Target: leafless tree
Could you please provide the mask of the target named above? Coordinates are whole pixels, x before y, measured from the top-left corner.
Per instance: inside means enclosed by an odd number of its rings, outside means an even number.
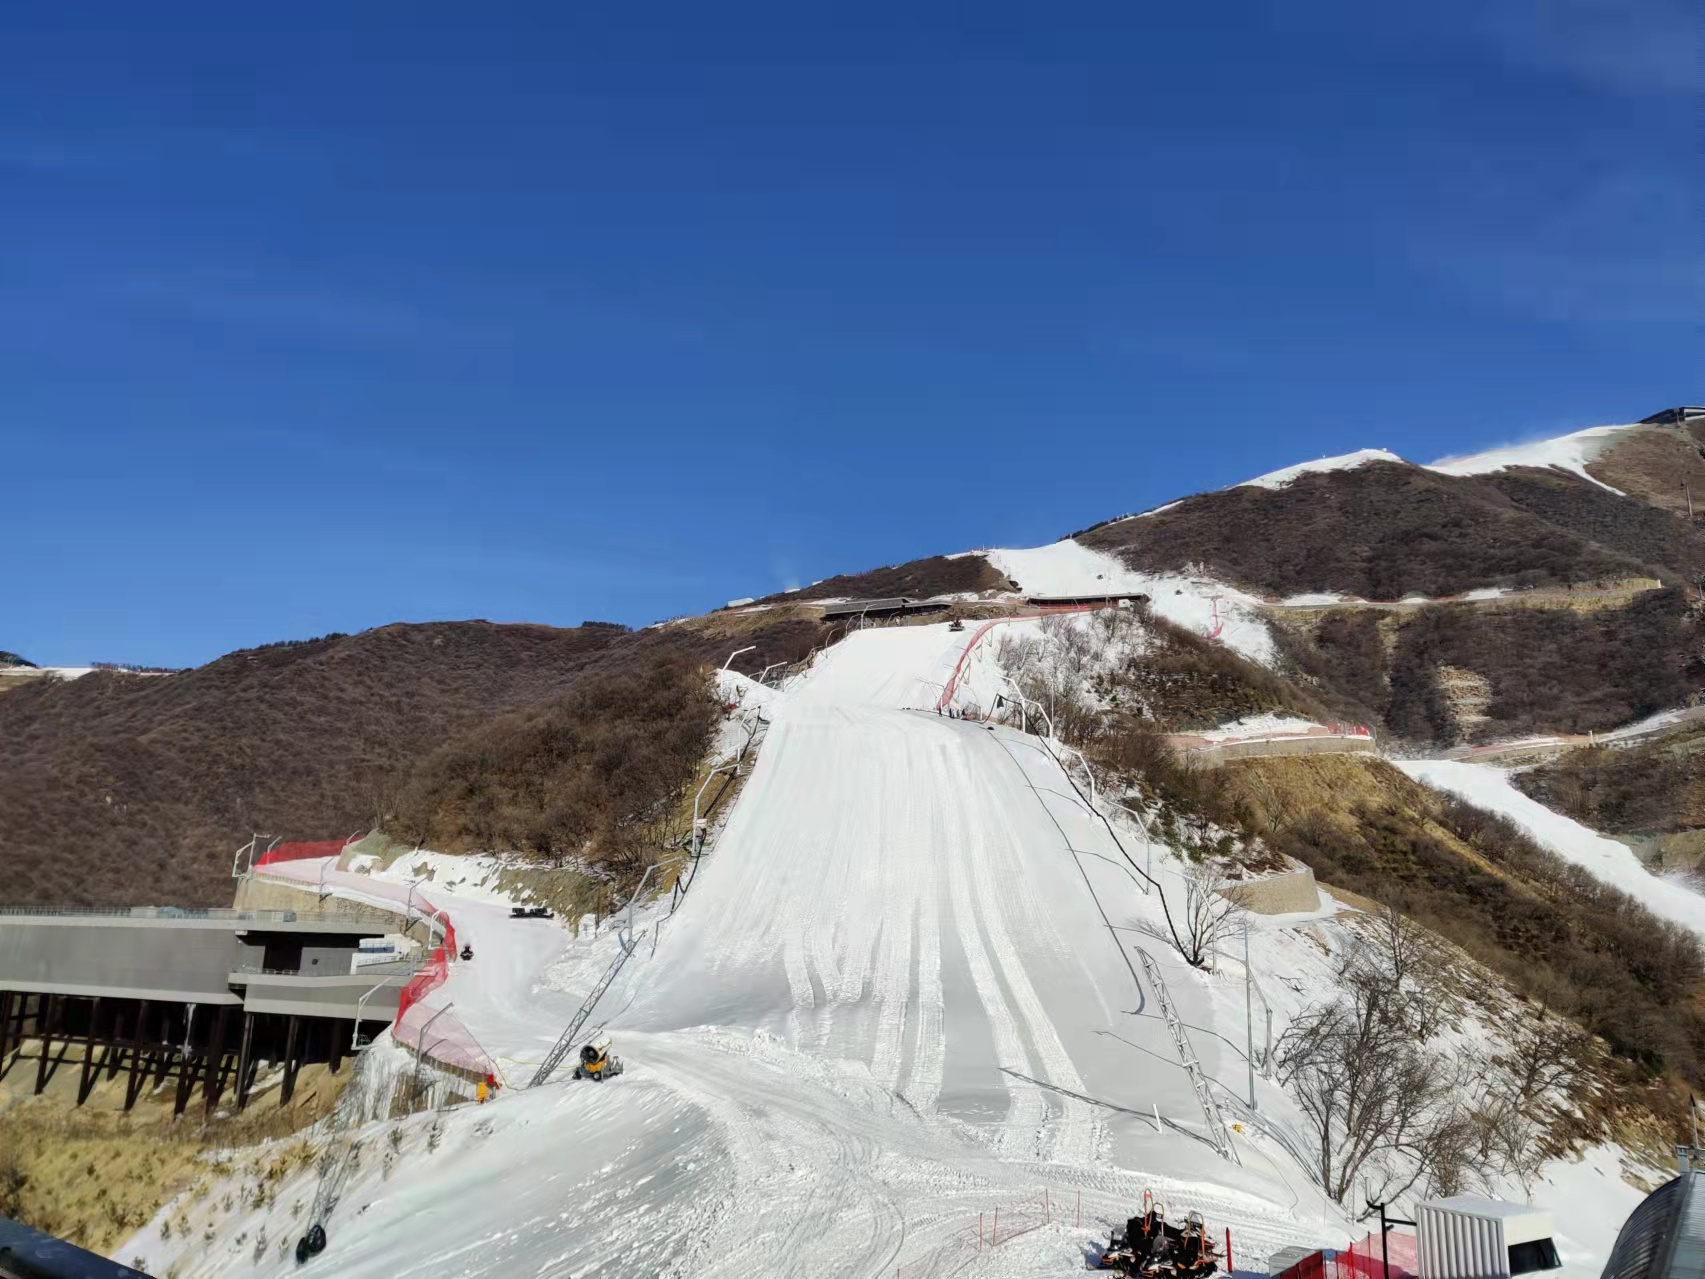
[[[1309,1120],[1317,1142],[1319,1183],[1336,1202],[1346,1203],[1359,1186],[1373,1199],[1396,1198],[1411,1189],[1451,1147],[1460,1145],[1460,1136],[1442,1131],[1459,1078],[1449,1061],[1430,1053],[1407,1032],[1403,993],[1383,974],[1364,966],[1345,973],[1345,992],[1333,1002],[1313,1008],[1295,1019],[1280,1040],[1276,1054],[1279,1081],[1289,1090]]]
[[[1387,983],[1394,996],[1387,1003],[1393,1016],[1400,1016],[1407,1031],[1421,1043],[1432,1039],[1442,1027],[1449,1007],[1443,985],[1444,967],[1437,952],[1437,942],[1412,918],[1385,905],[1373,917],[1369,940],[1371,954],[1347,961],[1359,971],[1359,980]]]
[[[1581,1028],[1559,1018],[1549,1016],[1542,1007],[1531,1017],[1525,1017],[1506,1027],[1509,1053],[1498,1060],[1507,1073],[1507,1089],[1516,1109],[1533,1117],[1548,1100],[1572,1091],[1588,1069],[1592,1053],[1592,1037]]]
[[[1219,938],[1237,932],[1242,926],[1243,906],[1234,889],[1229,893],[1220,891],[1221,882],[1211,863],[1189,864],[1184,869],[1184,908],[1180,916],[1178,940],[1183,957],[1194,967],[1205,968]]]

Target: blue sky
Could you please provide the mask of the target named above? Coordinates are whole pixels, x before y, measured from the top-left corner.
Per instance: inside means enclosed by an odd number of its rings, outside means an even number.
[[[983,544],[1034,545],[1105,517],[1323,454],[1383,446],[1418,460],[1640,415],[1702,396],[1694,16],[1679,3],[1507,0],[1405,7],[1323,4],[640,5],[366,3],[49,5],[19,0],[0,18],[0,645],[42,662],[198,663],[237,646],[405,620],[649,621],[845,571]]]

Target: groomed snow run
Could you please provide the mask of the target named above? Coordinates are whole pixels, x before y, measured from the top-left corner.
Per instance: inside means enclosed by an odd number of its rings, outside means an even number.
[[[1277,648],[1255,597],[1211,579],[1167,573],[1149,573],[1131,569],[1114,556],[1068,539],[1045,546],[1025,549],[995,548],[979,552],[1018,586],[1024,595],[1069,598],[1141,593],[1148,596],[1153,613],[1199,634],[1212,635],[1246,658],[1271,668],[1278,662]]]
[[[1655,914],[1680,925],[1705,939],[1705,896],[1648,872],[1627,846],[1547,808],[1518,790],[1511,782],[1509,772],[1489,765],[1443,760],[1397,761],[1398,768],[1417,780],[1465,799],[1477,806],[1509,818],[1550,851],[1590,872],[1597,878],[1630,894]]]
[[[1627,425],[1609,425],[1589,428],[1559,437],[1499,448],[1464,456],[1440,459],[1428,465],[1426,469],[1449,475],[1464,476],[1487,474],[1515,467],[1556,468],[1576,475],[1610,492],[1622,495],[1617,490],[1588,474],[1586,466],[1615,441],[1618,435],[1637,428]]]
[[[1270,489],[1281,489],[1305,474],[1350,470],[1375,462],[1391,462],[1406,464],[1405,459],[1385,449],[1362,449],[1347,454],[1322,458],[1285,467],[1242,482],[1232,487],[1258,487]]]
[[[975,634],[940,625],[859,631],[826,653],[771,704],[768,736],[730,818],[673,918],[667,896],[637,913],[634,953],[595,1015],[628,1068],[613,1082],[520,1086],[618,947],[611,929],[577,935],[544,920],[512,921],[440,872],[433,892],[477,951],[429,999],[455,1010],[515,1083],[490,1103],[446,1112],[437,1151],[427,1148],[428,1115],[402,1122],[395,1168],[383,1169],[380,1129],[328,1222],[329,1249],[311,1268],[350,1279],[456,1276],[802,1276],[1071,1275],[1150,1187],[1175,1211],[1201,1210],[1216,1232],[1230,1227],[1241,1269],[1259,1269],[1283,1245],[1343,1246],[1352,1230],[1274,1138],[1252,1129],[1232,1136],[1241,1164],[1217,1155],[1138,953],[1156,962],[1216,1093],[1229,1101],[1245,1087],[1241,1016],[1225,1026],[1213,979],[1185,965],[1163,940],[1160,897],[1142,892],[1140,839],[1128,860],[1036,737],[914,709]],[[282,1182],[270,1206],[218,1214],[213,1195],[167,1241],[155,1221],[119,1251],[183,1279],[233,1272],[282,1277],[295,1267],[275,1246],[303,1229],[291,1206],[313,1197],[311,1173]],[[1297,1115],[1283,1092],[1259,1080],[1260,1115],[1295,1142]],[[977,1252],[979,1216],[993,1229],[995,1213],[1017,1240]],[[330,872],[329,890],[374,892],[372,877]],[[1155,874],[1178,882],[1166,850],[1155,851]],[[249,1256],[264,1224],[268,1241],[258,1262]]]

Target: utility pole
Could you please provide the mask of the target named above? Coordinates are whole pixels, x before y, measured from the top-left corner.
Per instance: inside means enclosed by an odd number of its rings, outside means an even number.
[[[1250,963],[1250,936],[1249,922],[1246,916],[1244,923],[1244,957],[1246,981],[1246,1061],[1248,1072],[1248,1082],[1249,1104],[1252,1110],[1256,1108],[1255,1079],[1255,1067],[1253,1057],[1252,974]]]
[[[1388,1239],[1389,1229],[1392,1225],[1417,1226],[1414,1221],[1387,1216],[1388,1204],[1383,1202],[1376,1204],[1369,1202],[1367,1208],[1370,1213],[1377,1209],[1380,1216],[1380,1226],[1383,1279],[1391,1279],[1389,1259]]]

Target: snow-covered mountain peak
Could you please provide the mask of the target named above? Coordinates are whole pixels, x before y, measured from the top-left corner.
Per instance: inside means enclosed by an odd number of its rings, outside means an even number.
[[[1620,492],[1592,476],[1585,468],[1622,435],[1639,428],[1631,425],[1605,425],[1586,429],[1557,437],[1493,449],[1474,454],[1440,459],[1428,465],[1427,469],[1443,474],[1465,476],[1488,474],[1516,467],[1565,470],[1614,493]]]
[[[1233,487],[1251,486],[1273,489],[1282,488],[1305,474],[1353,469],[1375,462],[1389,462],[1404,463],[1405,459],[1385,449],[1362,449],[1349,453],[1296,464],[1261,475]]]

